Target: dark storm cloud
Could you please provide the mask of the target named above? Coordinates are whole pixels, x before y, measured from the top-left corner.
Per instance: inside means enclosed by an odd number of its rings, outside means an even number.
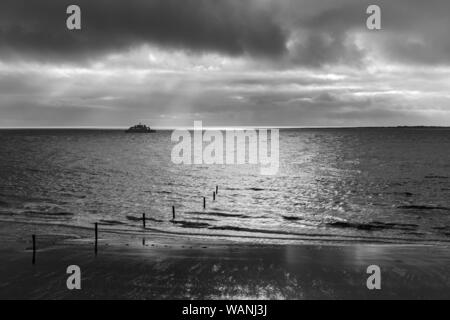
[[[35,1],[13,0],[2,0],[0,4],[0,46],[2,54],[36,56],[42,59],[82,59],[93,55],[122,50],[145,43],[196,51],[214,51],[232,55],[241,55],[245,54],[266,56],[279,55],[285,50],[285,34],[281,27],[275,23],[268,6],[258,6],[258,1],[222,0],[130,0],[126,1],[112,0],[90,0],[66,1],[44,0]],[[82,31],[70,31],[66,29],[66,9],[69,4],[78,4],[82,11]]]
[[[245,56],[280,66],[298,65],[315,67],[327,64],[362,65],[368,53],[373,52],[392,60],[408,63],[445,64],[450,63],[450,40],[448,36],[450,0],[402,0],[398,1],[376,0],[343,0],[339,1],[325,0],[164,0],[93,0],[63,1],[47,0],[32,1],[18,0],[1,0],[0,5],[0,54],[3,59],[13,58],[54,62],[79,62],[88,59],[94,60],[103,54],[121,52],[140,45],[148,44],[170,49],[179,49],[192,52],[215,52],[231,56]],[[70,31],[65,28],[66,9],[69,4],[78,4],[82,10],[82,31]],[[366,8],[371,4],[378,4],[382,9],[382,31],[370,32],[366,29]],[[363,45],[356,43],[355,34],[365,35]]]
[[[450,38],[447,34],[450,26],[450,0],[431,0],[427,1],[419,0],[343,0],[339,1],[325,0],[320,1],[308,0],[301,1],[301,5],[295,6],[300,2],[295,0],[288,0],[291,5],[282,14],[288,18],[291,35],[299,33],[304,35],[294,46],[294,55],[292,60],[302,65],[321,65],[325,63],[337,63],[358,65],[366,62],[366,56],[372,54],[377,59],[383,57],[389,62],[400,62],[406,64],[450,64]],[[370,4],[377,4],[381,9],[382,31],[369,31],[366,27],[366,10]],[[352,35],[363,35],[359,44]]]

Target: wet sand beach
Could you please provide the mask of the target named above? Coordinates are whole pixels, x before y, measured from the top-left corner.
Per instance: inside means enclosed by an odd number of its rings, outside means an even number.
[[[204,239],[176,237],[157,233],[133,234],[101,233],[98,248],[98,255],[94,253],[92,231],[58,226],[41,226],[37,229],[31,224],[0,222],[1,239],[0,244],[0,299],[7,299],[239,299],[433,299],[450,299],[450,249],[446,246],[375,244],[322,244],[318,243],[290,244],[258,244],[217,239],[209,241]],[[378,265],[381,269],[381,290],[368,290],[366,286],[367,275],[366,270],[369,265]],[[81,290],[68,290],[66,286],[68,265],[78,265],[81,269]],[[31,235],[37,233],[36,264],[32,264]]]

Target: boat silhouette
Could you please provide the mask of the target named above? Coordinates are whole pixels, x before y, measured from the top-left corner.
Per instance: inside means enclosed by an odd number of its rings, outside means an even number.
[[[149,127],[143,124],[139,123],[138,125],[135,125],[131,127],[124,132],[129,133],[148,133],[155,132],[155,130],[153,130]]]

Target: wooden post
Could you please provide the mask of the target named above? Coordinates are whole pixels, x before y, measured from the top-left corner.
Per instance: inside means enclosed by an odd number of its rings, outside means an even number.
[[[98,240],[98,223],[95,223],[95,254],[97,254]]]
[[[203,209],[206,209],[206,197],[203,197]]]
[[[146,220],[145,213],[143,213],[143,218],[142,216],[143,223],[143,227],[145,230],[146,226]]]
[[[214,193],[213,191],[213,201],[215,201],[216,195],[215,191]]]
[[[32,235],[32,247],[33,251],[32,262],[33,266],[35,264],[36,256],[36,236],[34,235]]]
[[[173,218],[172,220],[175,220],[175,206],[172,206],[172,210]]]

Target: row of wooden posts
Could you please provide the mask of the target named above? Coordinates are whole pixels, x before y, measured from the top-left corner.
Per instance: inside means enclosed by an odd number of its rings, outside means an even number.
[[[33,252],[32,259],[32,264],[34,265],[36,261],[36,235],[32,234],[32,248]],[[98,224],[97,222],[93,225],[95,225],[95,245],[94,249],[96,255],[97,254],[98,246]],[[172,206],[172,221],[175,221],[176,215],[175,210],[175,206]],[[217,184],[215,190],[213,193],[213,201],[217,200],[216,199],[216,195],[218,194],[218,187]],[[144,230],[146,227],[146,218],[145,213],[143,213],[142,220]],[[203,197],[203,209],[206,209],[206,197]]]

